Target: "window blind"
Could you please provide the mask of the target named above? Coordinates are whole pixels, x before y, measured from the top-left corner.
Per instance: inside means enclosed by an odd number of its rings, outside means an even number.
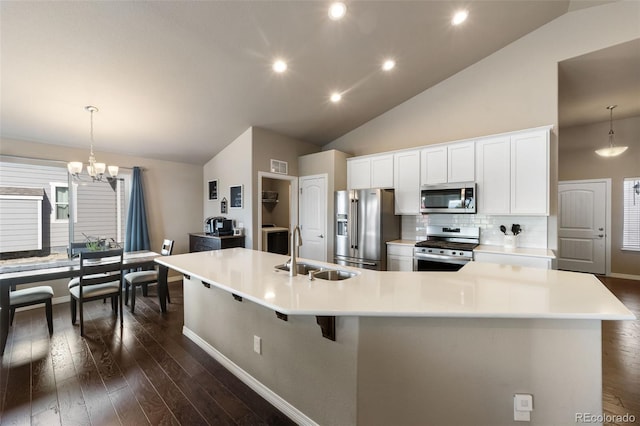
[[[625,178],[623,184],[623,189],[624,193],[623,200],[623,249],[640,250],[640,176],[633,178]]]

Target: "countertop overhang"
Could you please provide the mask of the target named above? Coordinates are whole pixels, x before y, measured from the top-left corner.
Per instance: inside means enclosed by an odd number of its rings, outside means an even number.
[[[594,275],[588,274],[485,263],[471,262],[456,272],[411,272],[371,271],[304,259],[299,262],[359,272],[357,276],[342,281],[310,280],[304,275],[289,277],[288,273],[273,268],[288,261],[288,256],[240,248],[227,249],[161,257],[156,259],[157,263],[283,314],[288,315],[477,318],[570,319],[631,320],[636,318]]]

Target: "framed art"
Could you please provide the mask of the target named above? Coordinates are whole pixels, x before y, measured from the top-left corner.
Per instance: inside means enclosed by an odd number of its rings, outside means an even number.
[[[213,180],[208,182],[209,198],[209,200],[217,200],[218,198],[218,180]]]
[[[236,185],[234,186],[230,186],[230,208],[243,208],[243,189],[242,185]]]

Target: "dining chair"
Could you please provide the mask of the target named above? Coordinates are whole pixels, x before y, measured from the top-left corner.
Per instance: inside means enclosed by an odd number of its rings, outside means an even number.
[[[127,273],[124,278],[125,284],[125,304],[128,304],[129,298],[129,290],[131,286],[131,311],[133,314],[135,307],[135,299],[136,287],[141,286],[143,287],[143,295],[146,296],[146,287],[149,285],[158,283],[158,271],[155,267],[154,269]],[[164,239],[160,253],[164,256],[171,255],[173,248],[174,240]],[[166,295],[168,303],[171,303],[168,287],[167,290]]]
[[[16,309],[22,307],[44,303],[48,328],[49,330],[49,335],[53,335],[52,306],[52,298],[54,293],[52,287],[48,286],[39,286],[16,290],[15,285],[13,285],[9,294],[10,324],[12,326]]]
[[[123,326],[122,287],[122,272],[123,250],[119,249],[97,251],[80,253],[80,276],[76,285],[69,284],[72,324],[76,324],[76,312],[79,304],[81,336],[84,336],[84,326],[83,303],[111,297],[112,307],[117,316],[119,308],[121,328]]]

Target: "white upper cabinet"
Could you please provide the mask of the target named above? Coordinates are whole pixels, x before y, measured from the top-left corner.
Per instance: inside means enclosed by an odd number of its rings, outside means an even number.
[[[534,131],[511,136],[511,162],[512,166],[511,175],[511,213],[524,215],[533,214],[549,215],[549,131]]]
[[[426,184],[430,185],[451,182],[466,182],[475,180],[475,145],[473,141],[446,144],[425,148],[421,150],[421,184]]]
[[[380,156],[371,157],[371,188],[394,188],[394,155],[382,155]]]
[[[432,184],[447,183],[447,147],[444,145],[440,145],[435,147],[425,148],[421,150],[421,184]]]
[[[347,173],[348,189],[385,188],[393,188],[393,161],[393,154],[385,154],[376,156],[358,157],[347,160]]]
[[[510,212],[510,196],[511,192],[510,183],[511,175],[510,136],[499,136],[501,137],[490,138],[478,141],[476,149],[477,171],[477,209],[478,213],[487,214],[504,214]]]
[[[413,151],[407,151],[394,154],[394,193],[395,215],[419,215],[420,185],[420,150]]]
[[[548,215],[549,205],[549,129],[544,129],[509,135],[505,135],[479,140],[476,149],[477,178],[478,192],[478,213],[493,214]]]
[[[448,182],[467,182],[475,180],[475,144],[472,140],[471,142],[466,142],[450,144],[447,147],[447,174]]]

